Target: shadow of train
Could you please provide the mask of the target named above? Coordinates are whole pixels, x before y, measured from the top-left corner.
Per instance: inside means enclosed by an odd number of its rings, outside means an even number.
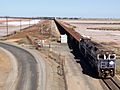
[[[93,68],[91,66],[87,60],[89,59],[85,58],[84,59],[84,55],[82,55],[79,49],[79,43],[81,43],[74,40],[75,39],[71,40],[68,35],[68,46],[70,50],[71,48],[71,52],[74,56],[74,58],[78,64],[79,63],[81,65],[83,74],[85,74],[89,76],[94,78],[98,78],[98,76],[96,70]]]

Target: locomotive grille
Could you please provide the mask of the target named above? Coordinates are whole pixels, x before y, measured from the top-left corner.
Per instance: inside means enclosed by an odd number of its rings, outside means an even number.
[[[115,66],[115,62],[112,60],[101,60],[101,68],[114,68]]]

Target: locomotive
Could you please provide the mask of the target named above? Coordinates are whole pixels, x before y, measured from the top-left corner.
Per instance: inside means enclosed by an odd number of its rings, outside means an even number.
[[[82,37],[79,43],[79,48],[82,55],[83,53],[83,55],[93,68],[95,68],[96,72],[97,71],[99,79],[100,78],[106,78],[113,77],[115,76],[116,60],[116,56],[115,52],[104,47],[102,45],[92,41],[91,39],[86,37]]]

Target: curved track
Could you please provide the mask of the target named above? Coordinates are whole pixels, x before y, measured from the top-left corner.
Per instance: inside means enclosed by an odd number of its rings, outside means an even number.
[[[11,52],[17,59],[18,65],[18,80],[15,82],[17,83],[16,86],[16,90],[37,90],[38,84],[38,76],[37,72],[38,74],[37,67],[37,63],[34,57],[28,52],[20,48],[14,46],[1,43],[0,42],[0,46]]]

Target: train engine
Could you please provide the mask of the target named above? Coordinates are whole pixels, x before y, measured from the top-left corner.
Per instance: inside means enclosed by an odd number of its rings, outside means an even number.
[[[98,70],[99,76],[104,78],[105,77],[111,77],[109,76],[113,77],[115,74],[115,68],[116,54],[112,51],[101,51],[98,55],[97,53],[98,66]]]
[[[92,41],[91,40],[90,38],[83,37],[85,38],[81,38],[80,42],[79,43],[79,48],[81,53],[86,59],[90,64],[97,72],[98,73],[98,77],[103,78],[113,77],[115,74],[115,70],[116,64],[115,60],[116,62],[116,53],[115,55],[114,51],[112,51],[102,46],[102,45]]]

